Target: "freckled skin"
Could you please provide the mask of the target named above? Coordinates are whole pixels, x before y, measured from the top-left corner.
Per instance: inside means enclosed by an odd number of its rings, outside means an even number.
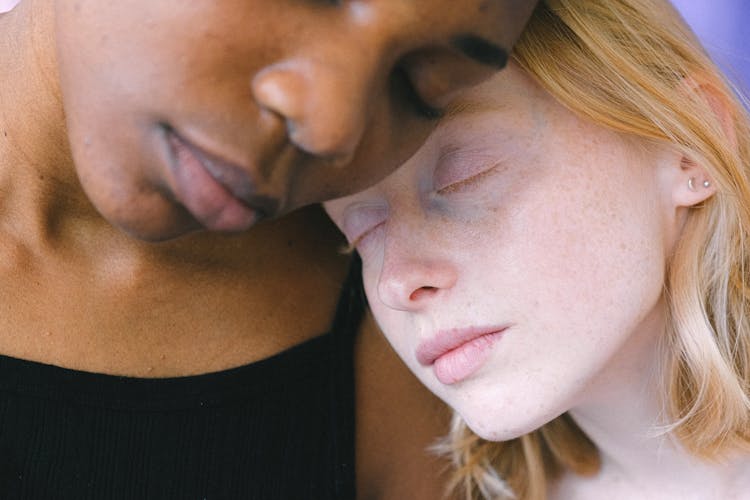
[[[661,297],[665,264],[678,224],[665,171],[679,171],[679,156],[664,148],[646,155],[615,133],[578,118],[543,91],[515,65],[466,95],[465,99],[486,103],[486,111],[455,117],[442,124],[415,156],[388,178],[365,192],[325,204],[329,213],[346,234],[347,219],[365,204],[386,207],[385,214],[359,243],[365,286],[374,315],[392,345],[412,370],[434,393],[453,406],[479,435],[492,440],[510,439],[532,430],[589,398],[597,398],[597,381],[612,366],[654,350],[665,318]],[[444,329],[489,325],[510,325],[485,364],[467,380],[454,385],[441,384],[430,366],[419,365],[414,354],[419,344]],[[442,193],[429,186],[446,168],[473,171],[493,166],[492,157],[501,161],[491,170]],[[465,161],[450,162],[444,151],[465,151]]]

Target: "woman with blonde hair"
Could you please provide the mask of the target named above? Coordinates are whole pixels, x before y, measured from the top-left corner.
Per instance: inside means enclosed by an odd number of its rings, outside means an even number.
[[[427,143],[395,173],[367,191],[328,203],[326,209],[362,257],[364,285],[375,318],[402,359],[430,389],[456,410],[452,431],[440,447],[454,458],[456,488],[468,498],[597,498],[750,498],[750,129],[746,110],[674,9],[662,0],[547,0],[538,5],[505,73],[459,96]]]

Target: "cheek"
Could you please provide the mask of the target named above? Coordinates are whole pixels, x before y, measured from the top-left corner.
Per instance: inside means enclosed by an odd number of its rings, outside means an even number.
[[[452,249],[472,271],[476,280],[499,283],[494,295],[506,301],[522,295],[524,303],[547,308],[560,304],[570,310],[602,308],[608,312],[629,303],[635,307],[652,303],[662,290],[665,259],[663,216],[659,195],[648,175],[641,175],[639,166],[598,167],[606,164],[617,165],[616,159],[605,156],[586,165],[559,169],[541,173],[539,182],[521,186],[498,197],[502,201],[483,213],[474,225],[456,223],[449,236],[442,236],[444,246],[451,240],[465,243]]]
[[[548,366],[538,366],[539,373],[548,376],[549,387],[563,393],[586,385],[588,379],[608,364],[639,329],[641,324],[656,306],[663,290],[664,254],[659,245],[658,228],[647,218],[631,214],[636,220],[628,219],[626,213],[608,210],[604,209],[591,212],[567,212],[566,217],[547,238],[540,237],[534,250],[528,249],[528,255],[538,261],[538,271],[531,280],[537,285],[532,294],[527,295],[526,300],[530,305],[527,318],[537,334],[527,339],[529,352],[539,352],[543,344],[547,350]]]
[[[504,193],[495,209],[484,216],[483,228],[476,231],[476,252],[468,262],[476,272],[476,280],[486,276],[489,262],[496,263],[498,287],[489,286],[501,297],[512,300],[519,296],[525,307],[540,308],[534,314],[551,310],[576,312],[595,311],[610,313],[626,306],[636,308],[652,303],[661,291],[665,258],[663,218],[658,194],[653,181],[653,172],[639,162],[629,160],[626,151],[619,147],[604,148],[594,145],[588,149],[574,150],[558,162],[535,169],[536,179],[514,182],[513,189]]]
[[[625,347],[661,296],[663,268],[658,251],[639,242],[640,234],[619,233],[619,240],[604,230],[598,235],[613,239],[600,243],[576,237],[581,221],[570,220],[571,224],[546,233],[527,232],[526,241],[513,252],[495,251],[494,263],[501,259],[502,267],[485,267],[475,282],[471,296],[477,310],[476,316],[513,322],[511,333],[499,343],[487,374],[458,391],[438,394],[461,413],[475,432],[486,439],[503,440],[516,437],[535,429],[578,404],[599,374],[625,351]],[[474,258],[487,264],[492,256],[488,253]],[[538,228],[544,228],[548,218],[540,217]]]
[[[655,288],[660,291],[665,256],[660,244],[662,240],[659,212],[655,197],[604,183],[600,188],[582,186],[582,190],[565,199],[557,200],[554,206],[558,208],[549,212],[545,218],[550,228],[547,238],[541,238],[537,247],[547,249],[549,257],[545,258],[536,252],[551,283],[561,283],[555,299],[566,302],[574,302],[602,308],[606,311],[628,305],[637,306]],[[640,186],[641,192],[649,190],[649,186]]]

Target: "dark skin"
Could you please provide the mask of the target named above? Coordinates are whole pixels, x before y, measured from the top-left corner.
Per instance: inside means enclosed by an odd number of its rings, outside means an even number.
[[[516,17],[526,18],[534,2],[499,0],[419,0],[351,0],[339,3],[316,0],[200,0],[192,2],[177,0],[121,2],[36,0],[53,4],[56,59],[50,63],[59,76],[59,93],[65,109],[75,169],[86,193],[100,212],[114,224],[143,239],[162,240],[199,228],[244,230],[256,222],[256,218],[231,217],[231,203],[205,187],[186,188],[180,181],[187,168],[175,162],[173,135],[227,165],[221,172],[213,171],[242,203],[263,217],[275,217],[301,206],[356,192],[379,180],[410,156],[434,126],[434,119],[455,92],[481,81],[504,66],[509,48],[521,29]],[[232,223],[217,223],[223,217],[232,219]]]
[[[361,189],[388,174],[420,145],[435,123],[420,107],[443,108],[455,92],[500,70],[503,60],[491,47],[510,49],[534,3],[501,0],[349,1],[339,5],[310,0],[147,1],[127,2],[24,0],[13,12],[0,16],[0,238],[0,354],[86,371],[141,377],[185,376],[227,369],[260,360],[328,331],[349,259],[337,252],[343,241],[317,206],[276,218],[296,208]],[[357,481],[361,498],[438,498],[443,487],[436,477],[437,463],[423,449],[446,430],[447,412],[409,375],[369,319],[360,330],[355,356],[357,380]],[[221,178],[226,193],[179,185],[182,168],[168,139],[172,132],[232,166]],[[237,216],[227,198],[238,198],[258,218]],[[222,234],[204,229],[244,230],[241,234]]]

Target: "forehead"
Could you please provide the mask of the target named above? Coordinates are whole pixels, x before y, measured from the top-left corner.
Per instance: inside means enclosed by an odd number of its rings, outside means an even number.
[[[537,3],[537,0],[466,0],[458,2],[454,0],[429,1],[422,2],[423,7],[430,10],[436,16],[435,23],[447,23],[458,22],[462,24],[458,29],[464,31],[452,37],[451,44],[469,57],[481,63],[504,67],[511,50],[531,15]]]
[[[539,102],[554,101],[553,97],[537,83],[538,82],[511,58],[506,69],[475,85],[458,93],[448,106],[440,123],[442,125],[455,119],[469,117],[474,114],[490,111],[508,111],[508,108],[518,107]]]
[[[511,62],[507,68],[484,82],[458,94],[449,106],[444,116],[422,146],[406,161],[378,183],[360,192],[328,203],[327,208],[333,212],[353,201],[381,194],[386,191],[403,189],[402,183],[419,169],[433,166],[439,156],[450,148],[466,149],[476,146],[480,143],[490,143],[495,149],[504,148],[514,144],[529,145],[528,137],[537,131],[544,120],[543,102],[549,100],[554,107],[556,101],[542,89],[516,64]]]
[[[426,0],[421,3],[422,7],[435,13],[438,20],[446,21],[464,19],[471,24],[467,29],[476,30],[477,34],[483,35],[489,39],[499,42],[504,48],[510,48],[518,38],[537,4],[537,0],[464,0],[460,1],[450,0]],[[482,50],[477,47],[478,53]]]
[[[363,27],[367,25],[390,26],[398,25],[403,40],[408,40],[416,34],[432,31],[436,42],[443,41],[447,35],[453,46],[476,60],[496,65],[497,53],[494,47],[500,47],[507,55],[529,19],[538,1],[534,0],[337,0],[330,1],[314,0],[251,0],[240,3],[246,5],[255,3],[255,8],[248,8],[257,19],[266,18],[269,22],[266,29],[273,30],[286,25],[304,31],[304,15],[308,13],[307,20],[327,13],[333,18],[354,20]],[[234,3],[239,0],[227,0]]]

